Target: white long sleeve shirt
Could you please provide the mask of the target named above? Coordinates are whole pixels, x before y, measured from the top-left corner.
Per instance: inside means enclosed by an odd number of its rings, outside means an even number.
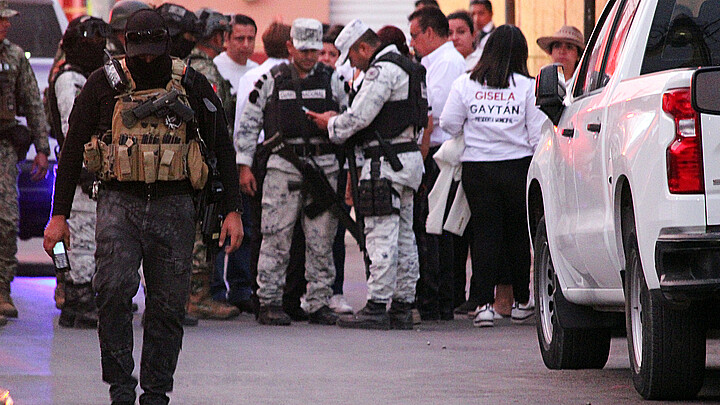
[[[426,56],[422,58],[421,63],[426,69],[426,78],[428,102],[431,109],[431,115],[434,126],[433,132],[430,136],[430,146],[437,146],[452,137],[439,126],[439,117],[442,112],[453,82],[465,71],[465,61],[463,57],[455,48],[452,42],[448,41]]]
[[[534,79],[514,73],[509,80],[510,85],[507,89],[491,88],[470,79],[470,73],[465,73],[454,82],[440,119],[440,126],[454,137],[464,133],[465,149],[461,158],[462,162],[498,161],[519,159],[533,154],[539,140],[541,128],[547,117],[535,106]]]

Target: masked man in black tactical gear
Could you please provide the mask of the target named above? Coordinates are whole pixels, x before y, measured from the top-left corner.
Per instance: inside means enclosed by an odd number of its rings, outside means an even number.
[[[168,404],[183,334],[181,322],[188,294],[196,212],[193,202],[194,190],[202,189],[206,180],[225,189],[218,200],[224,219],[219,240],[231,239],[226,248],[228,252],[237,249],[243,236],[239,210],[241,206],[232,145],[220,102],[205,78],[168,55],[169,37],[163,18],[155,10],[140,10],[128,18],[125,35],[127,56],[124,60],[111,62],[91,74],[76,101],[69,122],[69,128],[59,163],[52,217],[45,231],[44,249],[49,253],[58,241],[68,243],[70,234],[66,220],[70,210],[82,162],[102,180],[97,203],[96,255],[97,271],[93,279],[99,313],[99,334],[103,380],[109,384],[112,404],[135,404],[137,379],[133,376],[133,337],[131,301],[139,286],[138,268],[142,260],[147,289],[143,344],[140,370],[141,404]],[[218,180],[207,179],[209,165],[216,176]],[[155,108],[157,100],[168,101],[164,107]],[[201,159],[202,149],[209,158]]]

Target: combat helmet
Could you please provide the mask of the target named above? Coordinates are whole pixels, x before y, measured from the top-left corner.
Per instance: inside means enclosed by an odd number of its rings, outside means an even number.
[[[207,8],[201,8],[195,12],[195,13],[203,25],[203,29],[200,36],[204,40],[210,38],[216,31],[230,32],[232,29],[229,17],[217,11]]]
[[[162,17],[168,28],[170,37],[175,37],[179,34],[186,32],[200,36],[203,30],[203,24],[200,22],[195,14],[184,7],[183,6],[171,3],[164,3],[157,8],[158,12]]]
[[[120,0],[111,8],[109,23],[113,31],[124,31],[128,17],[135,12],[142,9],[151,9],[151,7],[145,2],[137,0]]]

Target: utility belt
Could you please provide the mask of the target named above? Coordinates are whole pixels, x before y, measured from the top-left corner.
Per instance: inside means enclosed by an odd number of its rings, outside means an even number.
[[[402,143],[371,146],[364,149],[364,157],[371,160],[370,179],[360,180],[358,187],[358,200],[355,205],[355,208],[360,215],[364,217],[373,216],[383,216],[395,214],[399,214],[399,208],[394,207],[392,203],[392,195],[400,197],[398,192],[392,186],[392,180],[385,178],[380,178],[380,157],[384,155],[389,161],[388,154],[392,156],[397,160],[397,154],[408,152],[418,151],[419,149],[415,142],[404,142]]]
[[[296,154],[300,157],[321,156],[321,155],[336,154],[340,149],[335,145],[326,143],[318,144],[313,144],[303,143],[301,144],[286,144],[286,146],[291,148],[294,152]]]
[[[190,195],[195,192],[189,180],[168,181],[161,181],[149,184],[138,181],[122,182],[115,180],[104,181],[100,183],[100,188],[105,190],[118,191],[142,198],[153,200],[168,196],[185,195]]]
[[[396,155],[402,153],[410,152],[419,151],[419,148],[416,142],[401,142],[403,143],[391,144],[388,145],[392,152]],[[374,146],[370,146],[363,149],[364,157],[371,160],[378,160],[381,156],[385,156],[385,152],[382,146],[378,145]]]

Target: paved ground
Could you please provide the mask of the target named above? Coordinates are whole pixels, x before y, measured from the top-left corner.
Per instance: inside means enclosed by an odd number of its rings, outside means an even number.
[[[297,323],[290,327],[271,327],[258,325],[251,316],[245,314],[230,322],[204,321],[199,327],[187,329],[171,398],[174,404],[579,404],[624,404],[643,403],[631,385],[625,338],[613,338],[609,362],[603,370],[579,371],[550,371],[545,368],[539,356],[534,325],[514,325],[506,320],[499,321],[495,328],[477,329],[466,319],[426,324],[413,331],[361,331]],[[13,285],[13,294],[21,316],[0,329],[0,386],[9,389],[17,404],[108,404],[107,387],[100,380],[99,348],[95,331],[62,329],[57,326],[58,313],[51,299],[55,281],[48,278],[17,278]],[[716,339],[708,342],[708,375],[698,403],[720,403],[720,344]],[[363,270],[355,247],[349,247],[346,295],[357,310],[363,305],[365,297]],[[140,314],[135,316],[136,360],[139,364]]]

